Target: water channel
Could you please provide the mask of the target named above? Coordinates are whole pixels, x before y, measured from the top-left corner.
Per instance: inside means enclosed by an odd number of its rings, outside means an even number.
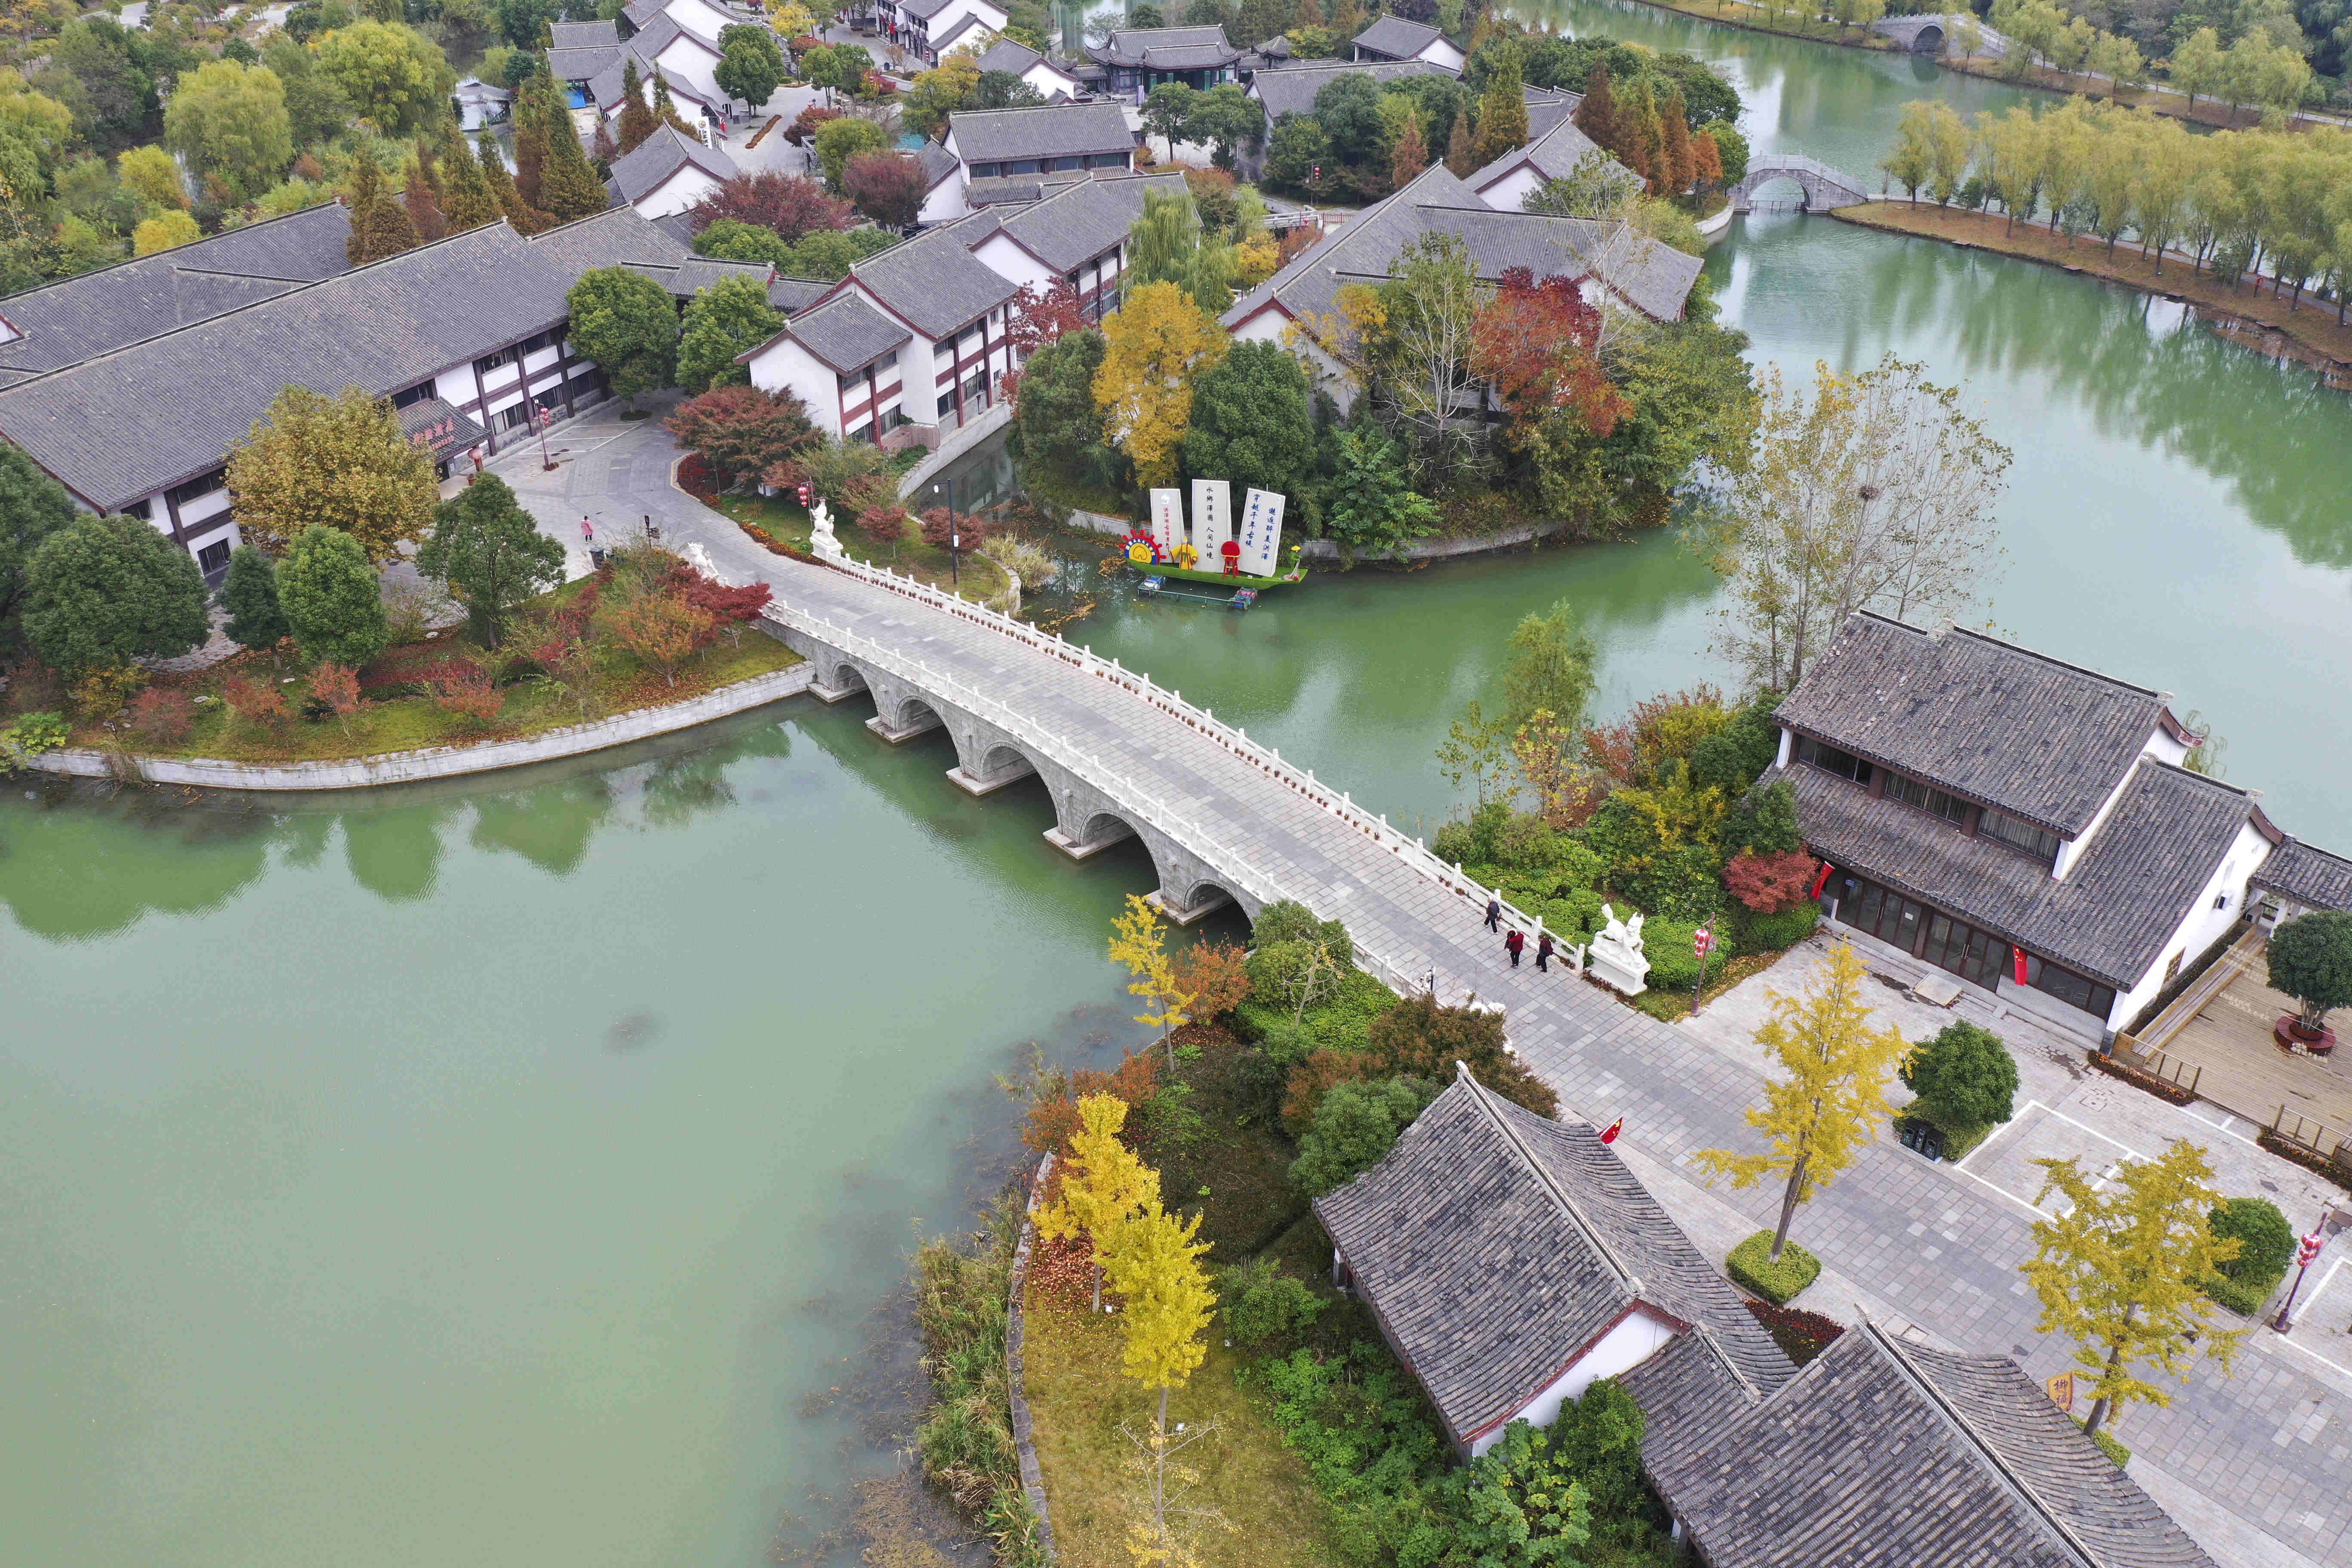
[[[970,801],[940,779],[952,756],[937,737],[890,752],[849,712],[803,702],[590,764],[380,799],[200,805],[11,787],[0,800],[0,1353],[18,1373],[0,1492],[14,1561],[265,1568],[316,1563],[752,1565],[839,1523],[846,1483],[885,1472],[907,1357],[886,1310],[915,1227],[953,1225],[1013,1152],[992,1073],[1013,1069],[1033,1039],[1058,1055],[1109,1053],[1139,1033],[1100,944],[1118,894],[1150,885],[1139,854],[1071,867],[1045,845],[1042,794]],[[1864,364],[1891,347],[1969,383],[1970,399],[2016,451],[1992,619],[2035,647],[2179,692],[2228,736],[2230,776],[2263,785],[2281,822],[2322,842],[2352,842],[2352,719],[2333,694],[2352,660],[2352,404],[2145,300],[2056,272],[1786,216],[1746,224],[1709,256],[1727,318],[1751,333],[1759,363]],[[1603,649],[1602,707],[1708,678],[1713,579],[1666,535],[1393,575],[1360,571],[1234,616],[1106,599],[1079,635],[1214,707],[1392,815],[1434,821],[1449,804],[1428,759],[1448,713],[1483,689],[1517,616],[1572,596]],[[1972,112],[2010,94],[1892,59],[1712,27],[1639,8],[1580,3],[1546,11],[1564,26],[1696,50],[1738,73],[1752,139],[1867,171],[1906,98],[1936,91]]]

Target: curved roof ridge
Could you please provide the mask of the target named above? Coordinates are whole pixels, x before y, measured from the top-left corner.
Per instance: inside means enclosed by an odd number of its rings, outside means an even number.
[[[1457,1082],[1468,1085],[1474,1099],[1521,1162],[1534,1173],[1538,1181],[1582,1234],[1587,1241],[1633,1296],[1640,1297],[1643,1288],[1639,1278],[1617,1254],[1600,1230],[1548,1166],[1538,1157],[1517,1129],[1493,1101],[1500,1098],[1478,1082],[1464,1063],[1457,1061]]]

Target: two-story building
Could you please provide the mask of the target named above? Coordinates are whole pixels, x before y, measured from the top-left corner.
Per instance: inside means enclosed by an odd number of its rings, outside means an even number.
[[[2182,970],[2248,917],[2249,884],[2287,841],[2250,792],[2182,766],[2197,739],[2171,710],[2166,696],[1963,628],[1922,628],[1866,613],[1848,621],[1780,706],[1780,757],[1766,777],[1792,784],[1806,846],[1827,863],[1822,908],[1832,921],[1945,970],[2010,1005],[2097,1041],[2127,1026]]]
[[[954,173],[925,163],[929,183],[919,220],[929,225],[961,218],[973,208],[969,191],[975,183],[1132,169],[1136,142],[1120,105],[1106,100],[953,112],[940,150],[954,163]]]
[[[604,376],[569,344],[567,291],[586,270],[625,265],[662,279],[677,300],[735,269],[768,279],[770,268],[702,259],[633,210],[621,207],[524,239],[501,220],[354,269],[343,256],[349,215],[332,203],[0,300],[12,337],[0,345],[0,432],[89,510],[140,516],[187,550],[217,583],[238,538],[225,479],[228,455],[289,384],[332,395],[351,385],[390,400],[406,432],[447,464],[478,442],[488,452],[529,434],[536,414],[559,419],[604,396]]]
[[[1101,45],[1087,45],[1087,55],[1104,70],[1106,90],[1139,104],[1158,86],[1174,82],[1202,90],[1238,79],[1239,68],[1249,51],[1234,47],[1227,40],[1222,25],[1145,29],[1117,29]]]
[[[755,9],[736,7],[720,0],[633,0],[621,14],[628,46],[637,56],[660,67],[668,77],[686,83],[701,101],[723,105],[726,95],[717,87],[714,72],[721,54],[719,39],[726,26],[742,25],[766,27],[765,16]]]
[[[624,39],[616,21],[551,23],[551,44],[545,55],[551,75],[565,87],[575,121],[584,137],[600,120],[613,129],[627,105],[624,89],[627,63],[635,62],[646,103],[652,104],[656,80],[666,86],[677,114],[707,141],[725,117],[724,100],[709,75],[718,58],[715,44],[679,30],[658,13],[647,13],[649,26]],[[702,70],[688,73],[682,63],[690,59],[702,63]]]
[[[992,0],[877,0],[876,15],[882,35],[930,66],[936,66],[943,54],[960,43],[976,42],[975,26],[994,34],[1009,24],[1009,13]]]
[[[1351,41],[1351,58],[1359,61],[1423,60],[1457,75],[1467,61],[1464,51],[1448,40],[1441,29],[1385,14],[1377,17]]]
[[[798,393],[814,423],[830,433],[890,446],[930,444],[995,405],[1001,377],[1018,364],[1006,340],[1006,310],[1021,287],[1045,291],[1066,283],[1095,320],[1117,305],[1126,241],[1149,190],[1185,191],[1181,174],[1063,175],[1067,183],[1034,201],[986,207],[854,265],[850,275],[799,310],[774,338],[741,356],[754,385]]]

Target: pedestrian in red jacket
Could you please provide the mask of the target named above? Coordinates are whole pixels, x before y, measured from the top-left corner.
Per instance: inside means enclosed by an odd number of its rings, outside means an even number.
[[[1513,929],[1507,937],[1505,945],[1509,954],[1512,966],[1518,967],[1526,939],[1521,931]]]

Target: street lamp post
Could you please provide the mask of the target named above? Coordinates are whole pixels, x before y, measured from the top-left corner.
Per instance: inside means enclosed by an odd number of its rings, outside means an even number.
[[[931,485],[932,491],[936,496],[943,493],[949,520],[951,573],[951,584],[960,589],[960,533],[953,500],[952,479]]]
[[[2299,1239],[2296,1258],[2298,1266],[2297,1274],[2285,1300],[2271,1326],[2274,1331],[2283,1334],[2290,1331],[2293,1326],[2291,1311],[2301,1284],[2310,1266],[2317,1258],[2324,1243],[2325,1234],[2322,1229],[2315,1229]]]

